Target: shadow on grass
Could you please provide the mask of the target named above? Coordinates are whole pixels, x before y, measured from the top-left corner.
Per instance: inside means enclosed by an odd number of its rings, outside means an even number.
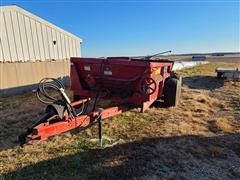
[[[87,150],[71,155],[40,162],[23,168],[11,173],[2,175],[7,179],[9,178],[18,179],[84,179],[88,178],[93,179],[121,179],[138,178],[142,177],[146,179],[152,179],[158,177],[170,179],[212,179],[220,177],[223,179],[236,178],[240,178],[240,174],[239,170],[240,166],[240,134],[229,134],[212,137],[188,136],[182,136],[151,138],[142,139],[141,141],[136,141],[123,144],[119,144],[109,148],[93,150]]]
[[[222,87],[224,84],[224,80],[222,79],[217,78],[213,76],[191,76],[187,77],[184,77],[183,80],[183,84],[187,85],[189,88],[194,89],[212,90]]]
[[[150,108],[154,107],[159,108],[168,108],[168,107],[164,102],[164,100],[160,99],[158,100],[156,100],[150,107]]]

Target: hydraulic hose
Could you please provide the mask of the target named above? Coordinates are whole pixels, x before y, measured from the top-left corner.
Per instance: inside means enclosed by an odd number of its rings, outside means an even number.
[[[64,89],[64,85],[57,79],[53,78],[45,78],[41,80],[38,85],[37,93],[36,93],[38,100],[45,104],[51,104],[60,99],[58,99],[48,92],[51,90],[52,91],[57,91],[60,96],[61,94],[61,89]]]

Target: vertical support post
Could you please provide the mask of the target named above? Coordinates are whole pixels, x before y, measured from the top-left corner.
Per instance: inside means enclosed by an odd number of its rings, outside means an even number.
[[[98,120],[97,118],[98,124],[98,131],[99,129],[98,133],[99,139],[99,144],[101,148],[102,146],[102,113],[103,109],[99,108],[98,111],[99,115],[98,113]]]
[[[99,115],[98,122],[98,126],[99,132],[98,137],[99,135],[99,144],[101,148],[102,146],[102,119],[101,115]]]

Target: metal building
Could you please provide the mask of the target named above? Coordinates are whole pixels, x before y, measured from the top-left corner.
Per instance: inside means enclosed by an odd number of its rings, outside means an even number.
[[[14,6],[4,6],[0,7],[0,61],[6,62],[25,61],[51,60],[53,59],[57,60],[64,59],[68,58],[72,56],[80,57],[80,44],[82,41],[80,38],[70,33],[65,31],[58,27],[42,19],[37,16],[32,14],[17,6],[13,5]]]
[[[81,45],[82,39],[68,32],[25,10],[15,5],[10,6],[1,6],[0,9],[0,94],[9,94],[21,92],[26,89],[37,83],[44,77],[64,78],[69,77],[70,66],[69,57],[81,57]]]

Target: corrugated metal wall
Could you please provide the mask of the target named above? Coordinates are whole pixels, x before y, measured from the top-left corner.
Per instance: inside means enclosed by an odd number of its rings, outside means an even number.
[[[10,62],[33,61],[38,61],[51,60],[53,59],[58,60],[65,59],[69,59],[69,57],[77,57],[81,56],[80,51],[80,47],[81,39],[38,17],[16,6],[4,6],[0,8],[0,62]]]

